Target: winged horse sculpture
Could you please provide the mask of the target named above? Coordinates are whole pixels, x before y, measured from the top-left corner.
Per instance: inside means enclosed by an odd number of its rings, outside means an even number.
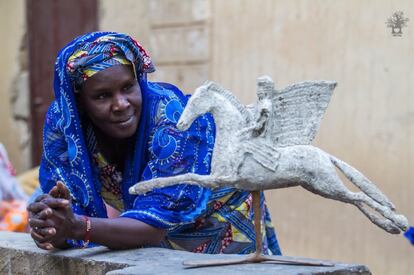
[[[216,138],[211,163],[211,175],[201,175],[190,173],[164,178],[156,178],[138,183],[130,188],[130,194],[142,194],[154,189],[181,183],[195,184],[210,188],[229,186],[239,189],[253,191],[253,206],[255,213],[254,217],[260,217],[259,206],[260,190],[284,188],[300,185],[307,190],[324,197],[355,205],[369,220],[389,233],[397,234],[408,229],[408,220],[402,215],[396,214],[394,205],[374,184],[355,168],[316,147],[311,145],[337,83],[328,81],[311,81],[295,84],[281,90],[275,90],[273,80],[265,76],[258,79],[258,101],[256,105],[248,106],[241,104],[233,94],[214,82],[207,82],[198,88],[189,100],[177,124],[179,130],[187,130],[196,118],[205,113],[212,113],[216,124]],[[256,234],[256,255],[240,262],[257,262],[268,260],[282,262],[289,259],[261,256],[260,234]],[[335,168],[339,169],[349,181],[359,188],[361,192],[352,192],[346,187],[338,176]],[[260,218],[255,220],[256,232],[260,232]],[[213,263],[189,263],[190,266],[210,265]]]

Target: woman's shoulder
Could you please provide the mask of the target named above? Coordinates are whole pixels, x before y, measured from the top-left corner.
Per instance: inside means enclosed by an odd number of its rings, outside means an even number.
[[[181,101],[185,103],[187,102],[188,98],[178,87],[170,83],[160,82],[148,82],[149,94],[149,96],[154,97],[158,99],[175,99]]]
[[[148,82],[148,95],[149,101],[147,102],[149,109],[151,119],[154,125],[167,124],[171,124],[175,125],[184,109],[185,105],[187,104],[188,98],[181,90],[172,84],[168,83],[156,82]]]

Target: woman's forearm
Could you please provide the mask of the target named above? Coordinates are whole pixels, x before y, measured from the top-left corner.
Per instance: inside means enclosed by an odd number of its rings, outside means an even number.
[[[107,218],[94,218],[90,217],[89,219],[91,224],[90,238],[90,242],[106,246],[112,249],[123,249],[136,248],[145,245],[158,245],[166,234],[164,229],[158,229],[138,220],[122,217],[109,219]],[[80,240],[84,240],[86,232],[86,222],[82,216],[76,216],[77,224],[73,229],[70,238]]]

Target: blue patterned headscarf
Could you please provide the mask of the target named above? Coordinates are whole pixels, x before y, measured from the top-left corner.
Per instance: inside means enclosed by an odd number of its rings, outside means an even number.
[[[149,56],[140,44],[129,36],[121,36],[118,34],[109,34],[96,38],[92,43],[88,42],[82,43],[68,59],[66,66],[69,73],[75,86],[76,87],[80,87],[82,83],[95,74],[112,66],[120,64],[127,65],[133,65],[135,73],[143,74],[155,71],[154,67]]]
[[[192,185],[179,185],[155,190],[145,196],[135,196],[128,193],[129,187],[142,180],[158,177],[190,172],[201,174],[209,174],[215,132],[213,119],[209,115],[199,118],[188,131],[180,132],[175,127],[188,98],[172,84],[146,82],[146,74],[155,70],[149,57],[139,44],[125,34],[109,32],[96,32],[76,38],[59,52],[55,66],[55,78],[54,82],[55,100],[50,107],[46,117],[44,132],[44,151],[40,169],[40,181],[43,192],[49,192],[59,179],[68,187],[72,195],[74,212],[96,217],[107,217],[106,210],[101,194],[101,185],[97,169],[91,161],[90,143],[92,138],[85,134],[87,127],[83,123],[77,109],[74,88],[76,81],[83,81],[84,68],[93,68],[97,70],[115,55],[125,57],[134,67],[141,89],[143,102],[139,126],[136,133],[135,145],[126,159],[121,189],[125,212],[121,216],[138,219],[159,228],[170,228],[180,223],[191,221],[205,209],[211,190]]]

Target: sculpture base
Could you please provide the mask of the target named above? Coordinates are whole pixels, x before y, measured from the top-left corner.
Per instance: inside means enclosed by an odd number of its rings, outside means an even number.
[[[220,259],[202,260],[196,261],[192,260],[183,262],[183,265],[187,267],[194,268],[202,267],[217,266],[231,265],[246,264],[269,263],[284,265],[289,265],[312,266],[327,266],[331,267],[335,265],[333,262],[327,261],[317,260],[297,257],[283,256],[271,256],[253,254],[247,257],[240,255],[238,260],[237,258],[231,259]],[[218,254],[216,258],[221,258]]]

